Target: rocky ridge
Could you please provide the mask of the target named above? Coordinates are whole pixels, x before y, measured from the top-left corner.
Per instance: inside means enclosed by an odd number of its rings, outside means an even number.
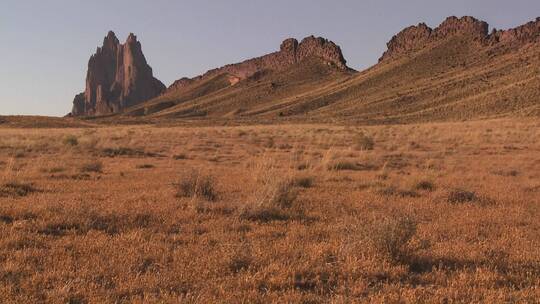
[[[453,16],[449,17],[435,29],[431,28],[424,23],[408,27],[397,34],[387,44],[388,49],[379,60],[380,62],[416,51],[423,48],[429,44],[438,42],[454,36],[465,35],[469,37],[476,43],[481,46],[505,45],[510,46],[520,46],[529,43],[540,42],[540,18],[518,27],[506,30],[493,30],[490,34],[488,23],[469,16],[459,18]]]
[[[290,38],[283,41],[279,51],[266,55],[244,61],[240,63],[232,64],[208,71],[203,75],[192,78],[182,78],[174,82],[167,90],[170,91],[181,89],[197,81],[223,74],[229,74],[231,85],[241,80],[245,79],[265,70],[270,70],[279,71],[287,68],[310,57],[317,57],[340,70],[350,70],[347,66],[340,47],[333,42],[321,37],[310,36],[303,39],[300,43],[295,38]]]

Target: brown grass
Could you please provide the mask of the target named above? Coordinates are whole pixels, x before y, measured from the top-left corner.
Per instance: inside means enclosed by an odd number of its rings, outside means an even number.
[[[202,174],[198,171],[193,170],[188,174],[184,176],[180,179],[178,183],[174,184],[177,190],[176,195],[178,197],[187,197],[194,198],[201,197],[209,201],[214,201],[217,197],[215,182],[214,178],[209,175]]]
[[[0,303],[8,303],[430,303],[535,303],[540,296],[540,160],[540,124],[534,120],[508,120],[366,127],[317,125],[290,125],[223,127],[102,126],[98,128],[40,129],[0,128]],[[374,139],[373,150],[355,148],[360,132]],[[340,161],[356,164],[355,170],[327,170]],[[66,145],[62,140],[69,135],[77,137],[78,145]],[[80,170],[87,164],[93,164],[89,170]],[[188,152],[188,157],[173,157]],[[20,151],[24,157],[14,157]]]

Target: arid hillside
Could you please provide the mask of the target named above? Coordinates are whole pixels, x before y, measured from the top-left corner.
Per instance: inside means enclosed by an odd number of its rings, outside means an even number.
[[[340,61],[328,61],[328,57],[307,56],[301,60],[276,68],[276,64],[258,65],[256,72],[246,74],[244,69],[237,69],[238,64],[211,71],[195,79],[181,79],[159,97],[125,111],[122,115],[151,118],[178,118],[204,120],[225,120],[267,122],[352,122],[373,124],[378,123],[406,123],[436,121],[453,121],[511,116],[540,116],[540,19],[514,29],[489,33],[487,23],[468,17],[459,18],[450,17],[434,30],[423,24],[408,28],[393,37],[379,63],[367,70],[358,73],[335,63]],[[279,56],[273,55],[272,60],[281,60]]]

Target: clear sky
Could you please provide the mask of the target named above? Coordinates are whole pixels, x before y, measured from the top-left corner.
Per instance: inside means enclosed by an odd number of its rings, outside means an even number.
[[[324,0],[199,0],[195,1],[99,0],[0,0],[0,115],[17,114],[28,114],[60,116],[69,112],[74,95],[84,90],[87,63],[90,56],[101,43],[108,30],[113,30],[123,43],[130,32],[134,32],[142,43],[143,51],[157,78],[169,85],[178,78],[198,75],[209,69],[261,55],[277,50],[282,40],[289,37],[302,38],[311,34],[328,38],[340,45],[350,66],[356,69],[363,69],[374,64],[386,48],[386,42],[404,27],[422,22],[434,27],[451,15],[471,15],[488,22],[493,27],[504,29],[516,26],[540,17],[540,0],[344,0],[338,1]]]

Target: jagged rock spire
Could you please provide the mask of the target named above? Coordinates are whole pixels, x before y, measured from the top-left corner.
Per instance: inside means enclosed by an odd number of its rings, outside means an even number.
[[[141,45],[136,36],[131,33],[124,44],[120,43],[113,31],[109,31],[103,41],[103,45],[97,48],[96,53],[89,58],[85,92],[77,95],[73,102],[72,116],[103,115],[118,112],[125,108],[148,100],[160,94],[165,90],[165,86],[160,81],[153,77],[152,69],[147,63],[142,51]]]

